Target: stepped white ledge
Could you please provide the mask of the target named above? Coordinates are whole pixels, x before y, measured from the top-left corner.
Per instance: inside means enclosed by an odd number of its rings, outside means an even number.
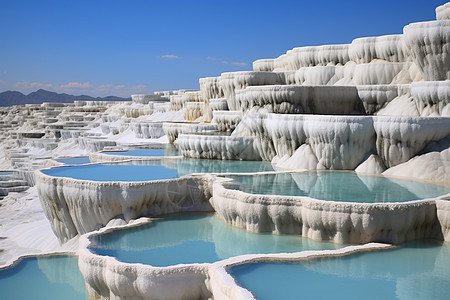
[[[382,175],[404,178],[411,178],[437,184],[449,185],[450,181],[450,136],[447,137],[437,142],[433,142],[427,145],[427,147],[421,152],[424,154],[420,154],[412,158],[406,162],[393,167],[385,171]]]
[[[359,114],[364,114],[365,112],[355,87],[349,86],[309,86],[287,85],[271,85],[269,86],[250,86],[242,90],[236,91],[236,103],[241,107],[242,113],[249,111],[254,112],[262,111],[262,112],[291,114],[293,113],[342,115]]]
[[[184,108],[185,103],[185,99],[183,96],[183,95],[176,94],[174,95],[170,95],[170,110],[174,111],[178,111]]]
[[[168,102],[169,100],[170,99],[161,95],[151,95],[137,94],[135,95],[131,95],[132,101],[133,103],[138,104],[147,104],[151,102]]]
[[[389,168],[405,162],[418,154],[431,142],[437,142],[443,139],[450,134],[450,118],[430,118],[398,117],[379,116],[374,118],[373,124],[376,135],[376,147],[378,155],[388,169]]]
[[[228,111],[228,107],[227,100],[224,98],[212,98],[214,99],[210,99],[210,108],[212,111]]]
[[[261,160],[261,158],[257,152],[253,149],[253,138],[249,137],[219,136],[204,135],[184,134],[179,134],[178,143],[180,152],[184,157],[193,158],[211,159],[232,160]]]
[[[415,63],[421,72],[425,81],[433,81],[450,80],[450,20],[440,20],[438,21],[434,21],[415,23],[410,24],[404,27],[404,31],[405,43],[410,50]]]
[[[431,238],[441,238],[442,232],[436,215],[436,202],[437,198],[394,203],[368,203],[340,202],[319,200],[307,197],[251,194],[226,187],[227,179],[220,180],[216,179],[213,184],[213,196],[210,201],[217,214],[228,223],[248,230],[252,232],[270,232],[278,234],[297,234],[317,240],[329,240],[339,243],[365,243],[374,241],[398,244],[411,240]]]
[[[336,116],[314,115],[265,114],[247,114],[246,118],[241,122],[242,126],[248,130],[250,136],[255,136],[255,147],[265,161],[271,161],[276,155],[280,158],[286,155],[291,156],[297,148],[306,143],[310,146],[313,153],[312,157],[318,160],[317,168],[336,169],[354,169],[368,153],[374,150],[375,142],[375,135],[372,118],[365,116]]]
[[[420,116],[437,116],[450,117],[450,79],[445,81],[429,81],[415,82],[411,84],[411,94],[420,113]]]
[[[295,83],[298,85],[316,86],[317,85],[333,85],[344,78],[345,74],[345,66],[315,66],[313,67],[303,67],[299,69],[295,72]]]
[[[185,119],[188,121],[195,121],[202,117],[204,115],[205,109],[205,102],[186,102],[185,105],[186,110],[185,113]]]
[[[152,299],[199,299],[212,297],[205,285],[208,277],[208,270],[209,264],[189,264],[166,267],[154,267],[150,265],[123,263],[112,257],[97,255],[93,253],[89,250],[89,235],[84,235],[80,238],[79,245],[79,268],[85,280],[87,289],[90,297],[106,299],[115,298],[123,298],[146,299],[151,295]]]
[[[130,127],[132,131],[138,138],[149,139],[157,138],[161,137],[165,134],[163,130],[163,123],[159,122],[151,122],[135,121],[130,124]]]
[[[362,102],[365,109],[366,114],[373,115],[393,100],[399,95],[399,90],[398,86],[394,85],[358,85],[356,87],[358,95]]]
[[[335,250],[326,250],[304,251],[292,253],[254,254],[241,255],[232,257],[212,263],[181,264],[165,267],[155,267],[150,265],[137,263],[135,264],[119,262],[116,258],[95,254],[90,249],[90,237],[116,230],[145,224],[153,220],[143,218],[138,220],[134,224],[122,225],[104,229],[82,236],[79,243],[79,264],[80,270],[85,280],[90,297],[99,298],[130,298],[147,299],[150,295],[156,299],[255,299],[250,292],[238,286],[233,278],[227,271],[227,267],[240,264],[264,261],[302,261],[324,257],[340,256],[367,251],[387,249],[393,247],[387,244],[371,243],[364,245],[350,246]]]
[[[238,105],[235,100],[235,91],[237,90],[246,88],[248,86],[264,85],[285,84],[285,78],[284,73],[279,74],[272,72],[260,72],[244,71],[242,72],[236,72],[222,73],[220,77],[220,85],[223,91],[224,95],[227,100],[228,106],[230,110],[238,110],[240,109]]]
[[[413,62],[388,62],[380,60],[377,60],[371,63],[357,64],[353,67],[353,76],[352,80],[355,85],[375,85],[404,84],[408,84],[414,81],[417,81],[422,79],[421,73],[417,67]]]
[[[274,71],[295,71],[302,67],[304,67],[334,65],[345,65],[349,60],[348,49],[350,44],[339,44],[335,45],[310,46],[306,47],[298,47],[288,51],[274,60]]]
[[[436,10],[436,18],[437,20],[441,20],[450,19],[450,2],[449,2],[437,7]]]
[[[304,262],[305,260],[326,257],[349,255],[366,251],[372,251],[388,249],[392,247],[390,244],[370,243],[364,245],[354,246],[350,246],[336,250],[303,251],[296,253],[271,254],[259,255],[248,255],[232,258],[215,263],[209,270],[209,288],[216,299],[231,300],[256,300],[255,296],[248,290],[240,286],[232,275],[227,271],[228,267],[249,263],[268,262],[287,263]]]
[[[390,62],[404,62],[413,60],[410,56],[409,51],[404,42],[403,35],[399,34],[395,35],[389,35],[374,37],[364,37],[353,40],[349,48],[349,56],[351,60],[359,64],[364,63],[369,63],[377,59],[381,59]]]
[[[178,135],[182,133],[194,133],[212,131],[217,131],[218,129],[216,124],[203,123],[177,122],[164,122],[163,125],[163,129],[165,133],[168,137],[169,143],[173,144],[177,142]]]
[[[228,132],[232,132],[240,122],[242,120],[242,116],[241,111],[213,111],[213,118],[212,123],[217,124],[219,131]]]
[[[275,59],[260,59],[253,62],[253,71],[263,71],[271,72],[273,71],[275,67],[274,63]]]
[[[302,144],[308,144],[310,149],[304,149],[313,164],[317,159],[317,168],[354,170],[368,154],[376,154],[387,168],[403,163],[417,155],[431,142],[438,142],[450,134],[450,118],[424,118],[381,116],[343,116],[276,114],[247,114],[233,135],[240,136],[255,136],[254,146],[264,161],[271,161],[276,157],[280,159],[286,155],[291,156]]]
[[[183,211],[211,211],[209,201],[208,175],[200,176],[188,175],[175,179],[133,182],[103,182],[87,180],[81,180],[65,177],[56,177],[45,174],[38,170],[35,175],[39,197],[45,214],[50,221],[53,231],[60,241],[64,242],[78,235],[92,231],[104,226],[112,219],[121,215],[126,222],[139,217],[178,212]]]
[[[208,77],[204,78],[200,78],[199,81],[201,96],[205,102],[204,115],[204,121],[210,122],[212,119],[212,110],[210,102],[211,99],[222,98],[224,95],[219,83],[220,77]]]

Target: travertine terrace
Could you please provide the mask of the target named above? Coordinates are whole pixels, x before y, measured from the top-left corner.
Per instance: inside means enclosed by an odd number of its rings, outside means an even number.
[[[253,296],[236,285],[223,266],[260,259],[262,255],[234,258],[214,264],[190,264],[161,268],[136,264],[131,265],[92,253],[89,249],[90,237],[118,226],[133,226],[156,215],[187,211],[214,211],[227,223],[255,232],[296,234],[313,239],[356,244],[376,242],[394,244],[421,239],[450,240],[450,194],[410,202],[384,203],[353,203],[318,200],[308,197],[252,194],[229,188],[230,179],[216,174],[191,174],[175,179],[138,182],[102,182],[47,175],[39,170],[63,165],[56,158],[88,155],[93,163],[151,164],[172,165],[178,157],[114,157],[101,151],[131,149],[169,143],[176,145],[184,158],[229,160],[260,160],[271,162],[277,172],[303,172],[311,170],[343,170],[363,174],[417,180],[450,187],[450,7],[448,3],[436,9],[436,20],[409,24],[403,28],[403,34],[358,38],[346,44],[294,48],[275,58],[259,59],[253,62],[253,70],[222,73],[216,77],[199,78],[199,90],[162,91],[151,95],[132,95],[132,100],[122,102],[76,101],[72,104],[48,103],[0,108],[0,194],[4,219],[14,208],[14,200],[25,210],[38,211],[39,218],[28,224],[25,216],[14,224],[23,232],[40,225],[46,234],[52,234],[43,215],[49,220],[54,235],[46,238],[20,234],[11,225],[4,228],[0,261],[5,266],[21,256],[61,251],[78,251],[80,267],[92,297],[120,299],[186,298],[249,299]],[[339,250],[309,254],[263,256],[267,259],[301,259],[316,255],[343,255],[357,251],[381,249],[389,246],[378,244],[368,244]]]

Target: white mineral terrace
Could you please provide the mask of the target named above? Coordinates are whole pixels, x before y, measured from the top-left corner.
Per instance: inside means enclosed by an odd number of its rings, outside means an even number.
[[[95,254],[89,248],[91,236],[101,234],[124,226],[113,227],[88,234],[82,236],[79,243],[79,268],[85,279],[87,288],[91,297],[102,298],[128,298],[147,299],[150,293],[152,299],[205,299],[209,298],[222,299],[256,299],[250,292],[237,285],[232,276],[226,271],[226,267],[239,264],[261,261],[290,261],[329,256],[341,256],[359,252],[389,249],[391,245],[373,243],[357,246],[350,246],[337,250],[305,251],[296,253],[282,254],[243,255],[234,257],[213,263],[191,264],[183,264],[167,267],[154,267],[150,265],[123,263],[112,257]],[[124,227],[136,226],[140,223],[148,223],[149,219],[143,219]]]
[[[132,182],[102,182],[87,180],[81,180],[65,177],[55,177],[36,171],[35,175],[37,182],[39,196],[45,214],[49,220],[53,220],[51,224],[53,231],[61,242],[65,242],[79,234],[83,234],[104,226],[112,219],[122,214],[126,223],[141,216],[165,214],[183,211],[210,211],[208,178],[189,175],[175,179]]]
[[[60,253],[79,254],[79,263],[90,297],[106,299],[254,299],[254,295],[237,284],[226,267],[256,261],[300,261],[319,256],[342,256],[363,251],[380,251],[410,241],[429,239],[450,242],[450,193],[384,203],[371,203],[318,199],[312,196],[246,192],[227,174],[212,167],[225,163],[260,163],[271,168],[239,175],[254,178],[261,175],[343,171],[362,176],[412,180],[406,189],[415,193],[419,181],[450,188],[450,2],[436,8],[436,20],[407,24],[401,34],[357,38],[345,44],[302,47],[296,47],[277,57],[254,60],[252,70],[218,74],[214,77],[199,78],[198,90],[157,91],[152,95],[131,95],[132,101],[78,101],[68,104],[50,102],[0,108],[0,268],[12,265],[22,257]],[[286,234],[301,236],[308,240],[327,241],[339,244],[357,244],[337,250],[308,251],[285,254],[257,254],[237,256],[211,263],[181,264],[165,267],[126,263],[112,257],[95,254],[89,246],[93,236],[154,221],[154,216],[191,211],[214,212],[225,223],[256,233]],[[50,174],[59,170],[78,167],[86,169],[109,164],[131,167],[165,167],[180,175],[141,181],[82,179]],[[177,148],[174,154],[143,155],[141,150],[166,150],[169,145]],[[190,164],[203,164],[202,173],[193,172]],[[261,181],[259,186],[269,186],[274,183]],[[56,159],[68,159],[67,164]]]

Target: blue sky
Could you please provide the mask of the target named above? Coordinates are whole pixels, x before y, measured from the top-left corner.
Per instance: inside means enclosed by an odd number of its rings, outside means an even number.
[[[313,45],[348,43],[359,37],[400,33],[408,23],[435,20],[435,7],[443,4],[447,1],[421,0],[335,1],[276,1],[252,0],[202,1],[86,0],[69,1],[29,0],[0,0],[0,92],[7,90],[17,90],[26,93],[42,88],[59,92],[100,96],[112,95],[127,96],[133,93],[150,93],[157,90],[198,89],[198,78],[216,76],[229,71],[251,70],[253,61],[262,58],[275,58],[293,47]]]

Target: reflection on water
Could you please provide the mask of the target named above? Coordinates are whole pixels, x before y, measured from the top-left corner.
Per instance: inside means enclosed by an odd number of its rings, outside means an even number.
[[[173,146],[169,146],[159,149],[135,149],[124,151],[108,151],[102,152],[102,153],[110,155],[131,156],[178,156],[179,154],[179,149]]]
[[[221,160],[193,159],[177,159],[176,163],[180,176],[193,173],[249,173],[260,172],[273,171],[273,168],[270,162],[256,161],[243,161]]]
[[[245,230],[228,225],[212,214],[204,213],[185,213],[183,214],[176,214],[143,226],[121,230],[97,236],[91,238],[93,251],[101,255],[106,255],[116,257],[122,261],[132,263],[138,262],[158,266],[166,266],[184,263],[196,263],[213,262],[235,256],[245,254],[293,252],[316,249],[336,249],[344,246],[327,242],[319,242],[293,235],[279,235],[250,233]]]
[[[450,188],[414,181],[395,179],[377,176],[362,176],[352,172],[314,171],[309,172],[285,174],[255,175],[253,176],[226,176],[235,180],[239,185],[232,184],[229,186],[249,193],[295,196],[306,196],[317,199],[333,201],[360,202],[367,202],[371,203],[382,202],[401,202],[434,197],[442,195],[450,192]]]
[[[5,175],[12,175],[16,172],[8,171],[0,171],[0,176]]]
[[[110,164],[99,164],[76,166],[59,167],[41,171],[49,176],[66,177],[84,180],[105,181],[142,181],[168,179],[177,178],[184,175],[195,173],[243,173],[252,172],[273,171],[272,165],[268,162],[256,161],[233,161],[211,160],[189,159],[166,159],[162,160],[150,161],[144,165],[129,165],[128,162],[124,163]]]
[[[85,286],[84,280],[78,268],[78,262],[77,257],[71,256],[48,256],[50,257],[28,258],[24,259],[15,266],[0,271],[0,294],[2,299],[25,299],[48,300],[53,299],[57,300],[62,299],[68,300],[89,299]]]
[[[163,179],[169,179],[178,178],[178,174],[177,170],[158,165],[145,165],[141,166],[131,165],[116,165],[94,164],[93,165],[73,166],[53,168],[46,170],[42,170],[43,173],[51,176],[62,177],[67,177],[84,180],[105,181],[143,181]]]
[[[415,242],[406,244],[396,249],[362,253],[345,256],[314,259],[297,264],[283,263],[264,263],[245,264],[229,268],[230,272],[238,281],[240,285],[250,290],[260,299],[297,299],[299,294],[308,299],[450,299],[450,243],[431,242]]]
[[[82,157],[74,157],[55,159],[55,160],[62,163],[69,165],[77,165],[86,164],[90,163],[90,160],[88,156],[84,156]]]

